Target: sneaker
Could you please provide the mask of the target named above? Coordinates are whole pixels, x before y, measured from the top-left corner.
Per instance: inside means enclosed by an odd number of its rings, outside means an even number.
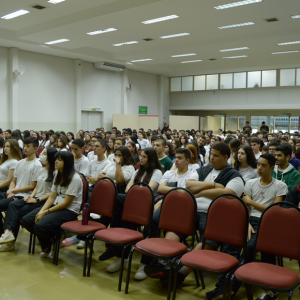
[[[61,244],[61,247],[68,247],[73,244],[73,240],[71,238],[67,238],[63,240]]]
[[[85,241],[80,241],[77,246],[77,249],[81,249],[85,248]]]
[[[218,287],[216,288],[212,291],[207,292],[206,295],[206,296],[208,300],[212,300],[223,299],[223,287]]]
[[[267,291],[264,292],[258,295],[258,299],[257,297],[256,300],[277,300],[279,299],[278,294],[277,292]]]
[[[5,231],[0,238],[0,245],[10,243],[14,241],[15,239],[15,238],[12,232],[8,231]]]
[[[168,279],[170,270],[170,268],[168,265],[164,265],[159,263],[151,265],[148,266],[145,266],[144,271],[148,277],[156,279],[162,278],[164,279]]]
[[[108,246],[106,250],[103,254],[99,256],[99,260],[102,261],[104,261],[116,256],[116,254],[114,248],[112,246]]]
[[[41,258],[46,258],[51,254],[51,250],[46,249],[46,250],[41,252],[40,255]]]
[[[116,258],[114,262],[109,266],[107,267],[107,271],[111,273],[113,273],[119,271],[121,267],[121,258]],[[124,268],[127,268],[128,264],[128,259],[125,259],[124,262]]]
[[[15,250],[15,246],[14,243],[5,243],[7,244],[0,245],[0,252],[8,252],[13,251]]]
[[[137,280],[143,280],[147,278],[147,275],[144,270],[145,266],[144,264],[140,264],[138,269],[134,276],[134,279]]]

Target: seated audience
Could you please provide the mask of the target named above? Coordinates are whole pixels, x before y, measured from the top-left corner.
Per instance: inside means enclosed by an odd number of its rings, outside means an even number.
[[[166,146],[166,141],[163,139],[158,139],[154,141],[154,148],[157,154],[159,160],[164,171],[165,172],[171,169],[172,165],[172,162],[170,158],[166,155],[164,151]]]
[[[259,157],[263,154],[260,151],[260,142],[261,140],[257,138],[252,138],[251,141],[251,146],[253,150],[256,160],[258,161]]]
[[[135,143],[131,141],[128,141],[126,145],[129,150],[133,156],[134,159],[136,163],[137,164],[140,160],[139,161],[139,156],[137,148]]]
[[[81,173],[84,175],[86,175],[89,165],[89,159],[85,156],[82,153],[85,145],[83,140],[79,139],[75,139],[72,143],[72,152],[74,156],[74,167],[76,172]]]

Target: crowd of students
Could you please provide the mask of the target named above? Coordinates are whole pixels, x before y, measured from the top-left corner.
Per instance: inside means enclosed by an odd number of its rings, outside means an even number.
[[[250,216],[246,262],[251,262],[255,248],[256,233],[262,212],[273,203],[287,200],[299,206],[300,182],[299,164],[300,158],[300,136],[297,131],[291,136],[289,132],[269,133],[269,128],[263,123],[260,132],[253,133],[248,121],[242,132],[223,132],[221,128],[216,135],[212,131],[192,130],[149,130],[124,128],[121,133],[115,126],[110,132],[100,128],[90,132],[81,130],[75,135],[71,132],[37,132],[25,130],[22,136],[20,130],[0,130],[0,209],[6,215],[1,225],[0,252],[13,251],[18,234],[20,225],[38,237],[41,247],[41,257],[46,258],[51,252],[51,244],[52,238],[63,223],[76,219],[79,215],[82,200],[83,186],[79,173],[86,175],[89,185],[89,199],[98,180],[105,177],[111,178],[116,184],[118,193],[113,221],[109,218],[102,216],[89,216],[109,227],[122,227],[121,218],[127,192],[134,183],[143,182],[148,183],[156,198],[151,226],[151,238],[157,235],[162,201],[165,194],[177,187],[185,188],[194,195],[197,205],[197,229],[200,233],[200,241],[194,250],[201,249],[209,205],[213,199],[222,194],[231,194],[241,197],[249,208]],[[155,260],[147,256],[142,256],[139,267],[134,277],[137,281],[150,277],[155,278],[159,277],[163,286],[168,286],[169,268],[163,260]],[[108,245],[106,251],[99,257],[101,261],[116,257],[113,263],[107,267],[107,272],[116,272],[120,270],[122,249]],[[239,259],[241,248],[206,240],[205,249],[219,250]],[[224,276],[220,276],[215,289],[206,293],[207,299],[216,299],[223,295],[224,283]],[[62,248],[78,242],[77,248],[84,248],[86,242],[74,236],[62,241]],[[166,232],[164,238],[184,243],[187,237],[175,232]],[[176,284],[180,285],[191,272],[190,268],[184,267],[179,271]],[[278,299],[278,294],[270,291],[263,291],[256,300]],[[271,264],[277,264],[274,256],[262,253],[261,261]],[[233,285],[233,296],[239,291],[239,283]],[[128,228],[137,229],[135,224],[127,224]]]

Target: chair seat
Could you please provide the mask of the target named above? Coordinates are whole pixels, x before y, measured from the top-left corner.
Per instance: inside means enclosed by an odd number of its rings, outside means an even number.
[[[147,255],[147,252],[142,251],[145,250],[158,256],[162,256],[166,257],[171,256],[176,256],[180,254],[184,253],[187,251],[187,247],[183,244],[182,243],[166,239],[160,238],[149,238],[151,239],[146,239],[139,242],[135,245],[135,251],[142,253],[146,255]]]
[[[94,236],[99,239],[112,242],[113,243],[117,243],[124,244],[141,240],[144,238],[142,233],[132,230],[124,228],[111,228],[102,230],[96,232]]]
[[[67,230],[79,233],[90,233],[95,232],[99,230],[106,229],[105,225],[102,224],[97,222],[92,221],[88,221],[88,225],[82,225],[82,221],[80,220],[73,220],[75,221],[70,221],[62,224],[61,227],[62,228],[66,230]]]
[[[238,259],[228,254],[216,251],[210,250],[196,250],[190,252],[186,254],[180,259],[182,263],[191,266],[195,266],[195,267],[214,272],[225,272],[239,265]]]
[[[254,262],[243,265],[234,273],[237,278],[247,282],[265,286],[271,288],[282,289],[286,289],[291,287],[296,284],[299,280],[299,276],[296,272],[286,268],[266,263]]]

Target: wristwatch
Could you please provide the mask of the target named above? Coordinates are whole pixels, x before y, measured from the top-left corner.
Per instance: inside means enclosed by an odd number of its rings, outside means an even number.
[[[40,199],[38,198],[36,198],[36,202],[39,203],[40,201]]]
[[[120,164],[121,166],[121,162],[117,162],[116,164]]]

